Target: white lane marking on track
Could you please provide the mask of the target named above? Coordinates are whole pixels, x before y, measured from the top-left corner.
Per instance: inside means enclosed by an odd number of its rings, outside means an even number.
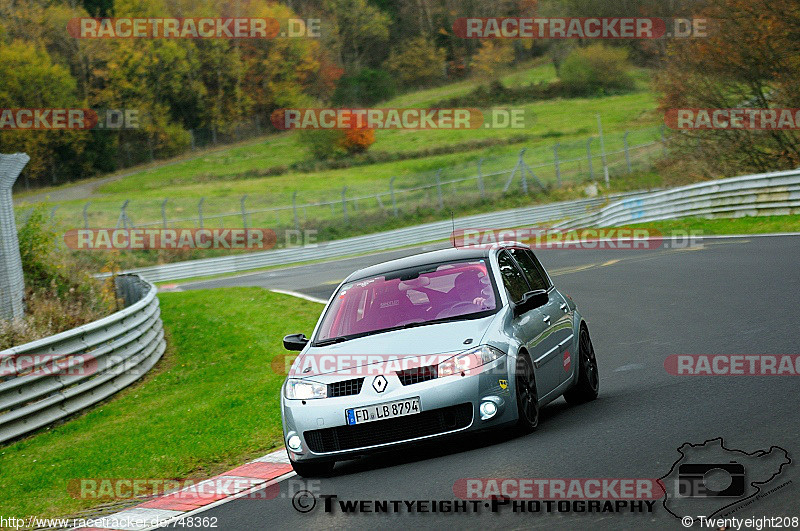
[[[275,270],[278,275],[288,270],[309,266],[314,266],[359,258],[405,249],[413,249],[418,247],[411,246],[409,247],[393,250],[381,251],[374,253],[352,257],[346,257],[336,258],[327,261],[317,262],[310,264],[298,264],[294,265],[290,264]],[[746,234],[730,235],[714,235],[698,236],[699,239],[721,239],[740,238],[763,237],[800,236],[800,232],[786,232],[784,233]],[[262,270],[223,276],[216,279],[198,280],[192,281],[180,282],[180,286],[186,286],[242,278],[250,276],[264,275],[266,271]],[[675,238],[661,238],[664,239],[677,239]]]
[[[313,302],[322,304],[326,304],[329,301],[309,296],[298,292],[291,291],[278,289],[271,289],[270,291],[281,294],[292,296]]]
[[[630,364],[627,364],[619,367],[613,370],[615,371],[612,372],[620,372],[634,370],[639,370],[644,368],[644,365],[639,363],[634,363]]]

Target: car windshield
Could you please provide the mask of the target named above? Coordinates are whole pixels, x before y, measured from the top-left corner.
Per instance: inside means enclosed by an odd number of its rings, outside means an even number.
[[[484,260],[478,260],[427,265],[394,273],[362,279],[344,284],[334,297],[325,314],[315,343],[327,342],[342,338],[354,337],[407,326],[413,326],[438,321],[477,317],[491,312],[496,309],[496,292]]]

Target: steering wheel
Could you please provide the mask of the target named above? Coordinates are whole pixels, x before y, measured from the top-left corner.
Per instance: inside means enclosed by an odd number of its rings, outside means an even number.
[[[452,316],[459,315],[459,312],[454,311],[461,307],[472,307],[479,306],[470,301],[461,301],[453,304],[449,307],[443,310],[437,314],[437,318],[449,317]]]

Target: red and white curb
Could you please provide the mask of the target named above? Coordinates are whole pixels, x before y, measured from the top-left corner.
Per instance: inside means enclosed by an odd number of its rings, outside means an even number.
[[[81,531],[102,530],[119,530],[142,531],[161,528],[172,522],[230,500],[258,491],[294,475],[286,450],[281,449],[209,479],[178,491],[153,499],[132,508],[94,519],[98,522],[109,522],[108,526],[76,528]]]

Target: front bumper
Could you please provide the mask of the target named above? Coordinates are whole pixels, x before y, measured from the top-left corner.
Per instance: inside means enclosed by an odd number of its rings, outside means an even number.
[[[297,400],[281,398],[285,442],[295,434],[301,439],[301,450],[296,452],[286,446],[293,461],[345,459],[396,446],[456,433],[496,427],[516,420],[517,415],[508,374],[508,355],[503,357],[483,366],[472,374],[447,376],[404,386],[396,373],[385,374],[388,384],[383,392],[378,392],[371,386],[376,374],[366,374],[360,393],[356,395],[321,399]],[[421,413],[382,421],[377,421],[351,426],[346,424],[345,409],[399,400],[419,396]],[[479,410],[480,403],[488,399],[497,404],[497,413],[489,420],[482,420]],[[333,383],[354,377],[333,374],[309,378],[320,383]]]

